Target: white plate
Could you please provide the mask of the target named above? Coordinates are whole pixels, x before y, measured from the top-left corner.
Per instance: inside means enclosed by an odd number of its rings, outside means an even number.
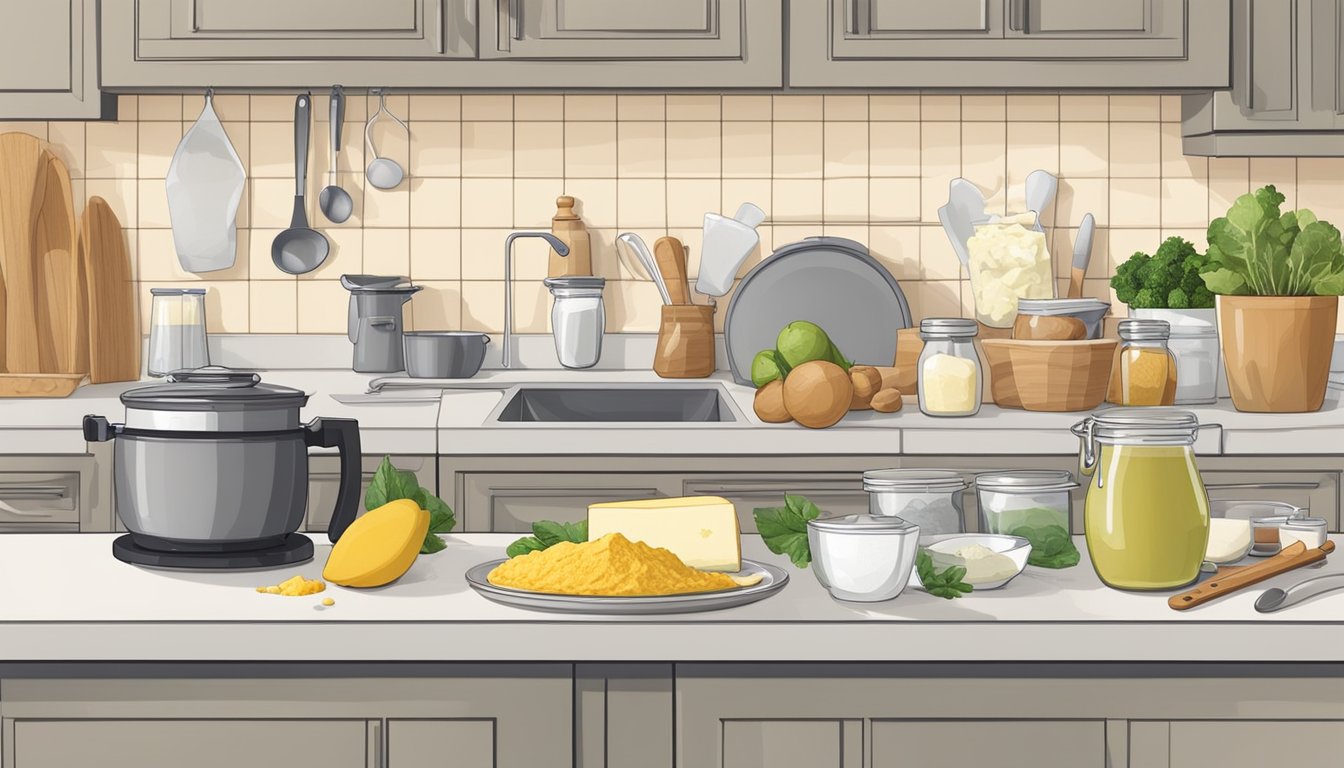
[[[504,558],[483,563],[473,567],[466,572],[467,583],[487,599],[511,606],[548,612],[617,615],[640,615],[686,613],[725,609],[744,605],[761,600],[781,590],[788,581],[788,573],[776,566],[743,560],[741,571],[731,575],[742,576],[762,575],[762,580],[755,585],[721,591],[661,596],[587,596],[543,593],[497,586],[489,583],[487,577],[492,570],[508,560]]]

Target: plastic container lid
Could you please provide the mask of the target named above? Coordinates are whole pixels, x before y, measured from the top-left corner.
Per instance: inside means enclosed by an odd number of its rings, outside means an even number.
[[[976,487],[991,491],[1015,493],[1030,493],[1050,491],[1065,491],[1080,487],[1074,480],[1070,472],[1054,470],[1012,470],[1010,471],[983,473],[976,476],[974,480]]]
[[[926,492],[960,491],[967,487],[966,481],[956,471],[931,469],[887,469],[866,471],[863,475],[864,491],[876,492],[887,491]]]
[[[866,514],[851,514],[816,518],[807,522],[808,526],[822,531],[849,534],[918,535],[919,526],[898,517]]]
[[[1071,315],[1099,311],[1105,312],[1110,307],[1109,303],[1093,298],[1080,298],[1074,299],[1063,298],[1059,299],[1020,299],[1018,305],[1018,313],[1023,314],[1043,316],[1054,316]]]

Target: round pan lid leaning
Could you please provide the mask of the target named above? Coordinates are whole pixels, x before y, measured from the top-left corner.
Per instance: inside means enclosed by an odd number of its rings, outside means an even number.
[[[747,274],[731,298],[725,320],[725,343],[733,377],[739,384],[750,385],[750,364],[757,351],[773,348],[780,330],[791,321],[807,320],[821,327],[844,355],[858,364],[891,366],[895,358],[898,330],[911,327],[912,321],[907,301],[895,278],[858,242],[838,237],[815,237],[781,247]]]

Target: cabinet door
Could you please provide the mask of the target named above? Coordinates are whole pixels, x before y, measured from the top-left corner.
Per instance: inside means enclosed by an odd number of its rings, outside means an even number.
[[[456,768],[492,768],[500,763],[496,754],[494,720],[395,719],[387,721],[387,768],[438,768],[450,764]]]
[[[1224,768],[1255,768],[1282,763],[1285,755],[1291,755],[1294,763],[1302,765],[1331,765],[1339,763],[1338,745],[1344,738],[1344,722],[1334,721],[1297,722],[1285,721],[1212,721],[1208,722],[1170,722],[1169,768],[1201,768],[1214,765]]]
[[[1230,10],[1225,0],[952,0],[926,4],[913,0],[830,0],[823,2],[790,4],[789,83],[796,86],[1000,88],[1107,87],[1170,89],[1178,87],[1226,87],[1229,81],[1227,60]]]
[[[674,3],[663,0],[509,0],[498,3],[499,53],[509,58],[660,59],[735,59],[743,56],[743,0],[683,0]]]
[[[650,474],[524,473],[471,473],[463,477],[463,512],[460,516],[469,532],[529,532],[534,521],[545,520],[576,522],[586,518],[587,506],[591,503],[678,495],[680,489],[676,477]]]
[[[845,751],[846,723],[838,720],[747,720],[727,720],[722,723],[722,768],[860,768],[863,764],[861,750]],[[851,721],[847,726],[851,742],[861,731],[861,723]]]
[[[1344,0],[1311,0],[1311,38],[1310,55],[1311,107],[1314,114],[1319,115],[1323,126],[1328,122],[1328,127],[1344,128]]]
[[[309,532],[325,532],[334,511],[338,496],[340,475],[339,459],[335,456],[317,455],[309,458],[309,489],[305,530]],[[392,456],[391,460],[394,466],[401,470],[414,472],[421,486],[432,490],[436,487],[434,458],[425,456]],[[382,456],[363,456],[361,470],[361,515],[363,495],[382,460]],[[459,529],[462,523],[459,515]]]
[[[180,768],[185,765],[203,768],[367,768],[366,721],[356,720],[23,720],[13,722],[12,744],[7,747],[7,768],[95,768],[112,764],[134,765],[138,768]]]
[[[682,494],[688,496],[712,495],[723,497],[734,503],[742,533],[757,533],[753,511],[756,507],[777,507],[782,505],[785,493],[807,496],[827,514],[862,514],[868,511],[868,495],[863,489],[860,473],[821,476],[773,475],[715,478],[698,477],[684,480]]]
[[[1103,768],[1107,767],[1105,724],[1100,721],[876,721],[872,722],[872,768],[901,768],[912,765],[939,765],[953,754],[958,765],[996,764],[1003,765],[1029,765],[1033,768]]]
[[[102,96],[98,84],[97,0],[46,0],[36,3],[23,0],[0,0],[0,54],[0,120],[27,119],[93,119],[115,116],[115,96]]]

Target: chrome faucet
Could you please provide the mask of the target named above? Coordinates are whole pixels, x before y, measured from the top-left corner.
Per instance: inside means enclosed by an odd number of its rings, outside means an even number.
[[[511,282],[512,246],[515,239],[522,237],[533,237],[545,239],[559,256],[566,257],[569,253],[569,248],[565,243],[549,232],[537,231],[520,231],[512,233],[506,237],[505,248],[505,311],[502,355],[504,368],[510,368],[510,345],[512,317],[512,287]]]

